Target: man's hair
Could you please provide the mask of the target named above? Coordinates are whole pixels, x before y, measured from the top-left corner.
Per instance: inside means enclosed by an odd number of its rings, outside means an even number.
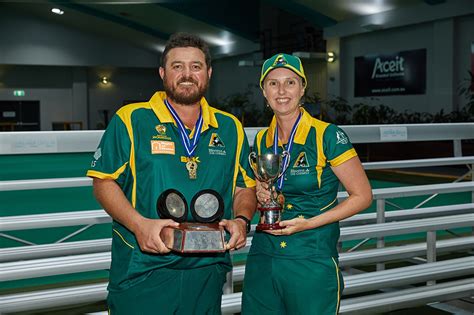
[[[199,37],[192,34],[179,32],[171,35],[166,45],[161,57],[161,67],[165,67],[167,59],[167,56],[170,50],[174,48],[188,47],[192,47],[200,49],[204,53],[205,57],[205,61],[208,68],[212,67],[211,66],[211,57],[209,47],[206,42]]]

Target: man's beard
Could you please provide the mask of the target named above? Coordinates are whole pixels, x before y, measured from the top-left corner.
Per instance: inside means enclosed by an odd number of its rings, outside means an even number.
[[[163,82],[164,88],[168,98],[179,104],[184,105],[192,105],[198,103],[204,95],[206,91],[208,86],[209,80],[206,80],[203,85],[204,86],[199,87],[197,82],[191,78],[182,78],[177,82],[178,86],[181,82],[193,82],[198,88],[197,92],[195,90],[188,92],[178,92],[176,88],[173,87],[172,83],[168,82],[165,75]]]

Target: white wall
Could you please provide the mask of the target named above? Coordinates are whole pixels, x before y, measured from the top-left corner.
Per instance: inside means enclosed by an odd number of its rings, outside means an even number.
[[[159,54],[110,39],[68,28],[63,25],[25,15],[19,12],[3,8],[0,12],[0,100],[35,100],[40,101],[41,130],[51,130],[53,121],[82,121],[85,129],[95,129],[102,120],[98,110],[109,109],[109,118],[126,100],[148,100],[154,91],[162,87],[157,68]],[[13,91],[18,89],[25,90],[25,97],[13,97]],[[103,75],[109,76],[110,83],[106,86],[98,82]]]
[[[156,67],[158,63],[157,53],[129,45],[120,41],[100,36],[91,36],[90,34],[42,19],[25,15],[21,12],[2,7],[0,11],[0,64],[24,65],[87,66],[105,65],[127,67]]]

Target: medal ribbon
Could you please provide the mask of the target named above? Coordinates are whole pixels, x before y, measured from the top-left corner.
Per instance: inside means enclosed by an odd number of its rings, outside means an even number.
[[[175,120],[177,124],[181,139],[182,143],[185,148],[186,153],[188,157],[191,157],[196,149],[201,133],[203,123],[202,110],[201,108],[198,119],[195,128],[195,132],[191,142],[187,133],[186,128],[176,112],[165,98],[164,102],[166,106]]]
[[[300,112],[298,117],[293,126],[288,140],[287,148],[287,152],[289,153],[283,160],[283,167],[289,163],[289,159],[291,158],[291,152],[297,128],[299,124],[300,120],[302,116],[302,113]],[[278,154],[278,124],[276,124],[274,135],[274,139],[273,148],[274,154]],[[282,176],[278,179],[277,186],[279,191],[282,191],[282,189],[284,182],[284,176]]]

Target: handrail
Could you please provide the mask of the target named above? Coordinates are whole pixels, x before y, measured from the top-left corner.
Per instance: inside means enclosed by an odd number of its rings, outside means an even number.
[[[0,264],[0,281],[27,279],[55,275],[68,274],[80,272],[110,269],[111,257],[110,247],[107,251],[97,253],[74,255],[60,257],[36,259],[8,262]],[[340,267],[360,265],[370,263],[403,259],[426,254],[427,246],[426,242],[407,245],[365,250],[354,252],[350,252],[340,253],[339,262]],[[443,253],[474,249],[474,236],[468,236],[459,238],[444,240],[437,242],[436,247],[437,253]],[[243,281],[245,270],[245,266],[234,266],[232,273],[234,282]]]
[[[404,267],[380,271],[359,275],[353,275],[347,276],[345,280],[346,284],[343,294],[349,294],[382,288],[388,286],[392,287],[436,279],[445,279],[451,277],[462,276],[470,273],[474,262],[474,257],[465,257],[440,262]],[[56,307],[89,302],[96,302],[105,300],[106,296],[106,282],[101,284],[85,285],[56,289],[51,289],[33,292],[22,293],[0,296],[0,312],[26,311],[50,307]],[[238,308],[237,312],[240,312],[240,303],[241,293],[223,295],[222,305],[224,306],[228,299],[232,299],[234,307]],[[223,307],[223,312],[231,312],[231,310]]]
[[[440,124],[398,124],[376,125],[353,125],[339,126],[348,134],[351,139],[352,143],[379,143],[396,141],[401,142],[424,141],[474,139],[474,123],[442,123]],[[58,153],[67,153],[94,152],[96,149],[104,131],[83,130],[85,131],[64,131],[4,132],[0,133],[0,155],[25,154]],[[383,138],[381,133],[385,130],[403,131],[402,136],[392,140]],[[253,141],[256,134],[262,127],[246,127],[245,132],[251,145],[253,145]]]
[[[10,191],[27,190],[40,189],[63,188],[68,188],[90,186],[92,185],[92,179],[85,177],[72,177],[68,178],[60,178],[42,179],[20,180],[14,180],[0,181],[0,191]],[[468,183],[470,182],[464,183],[454,183],[436,184],[443,189],[450,185],[462,187],[463,185],[467,186],[471,185]],[[423,189],[424,186],[430,186],[428,185],[420,185],[416,186],[410,186],[415,188],[418,190]],[[338,198],[348,197],[344,192],[340,192]],[[432,191],[425,193],[428,194],[435,193],[436,191]],[[399,188],[399,190],[402,191],[403,187]],[[386,189],[396,189],[394,188],[383,188]],[[377,191],[377,188],[372,191]]]

